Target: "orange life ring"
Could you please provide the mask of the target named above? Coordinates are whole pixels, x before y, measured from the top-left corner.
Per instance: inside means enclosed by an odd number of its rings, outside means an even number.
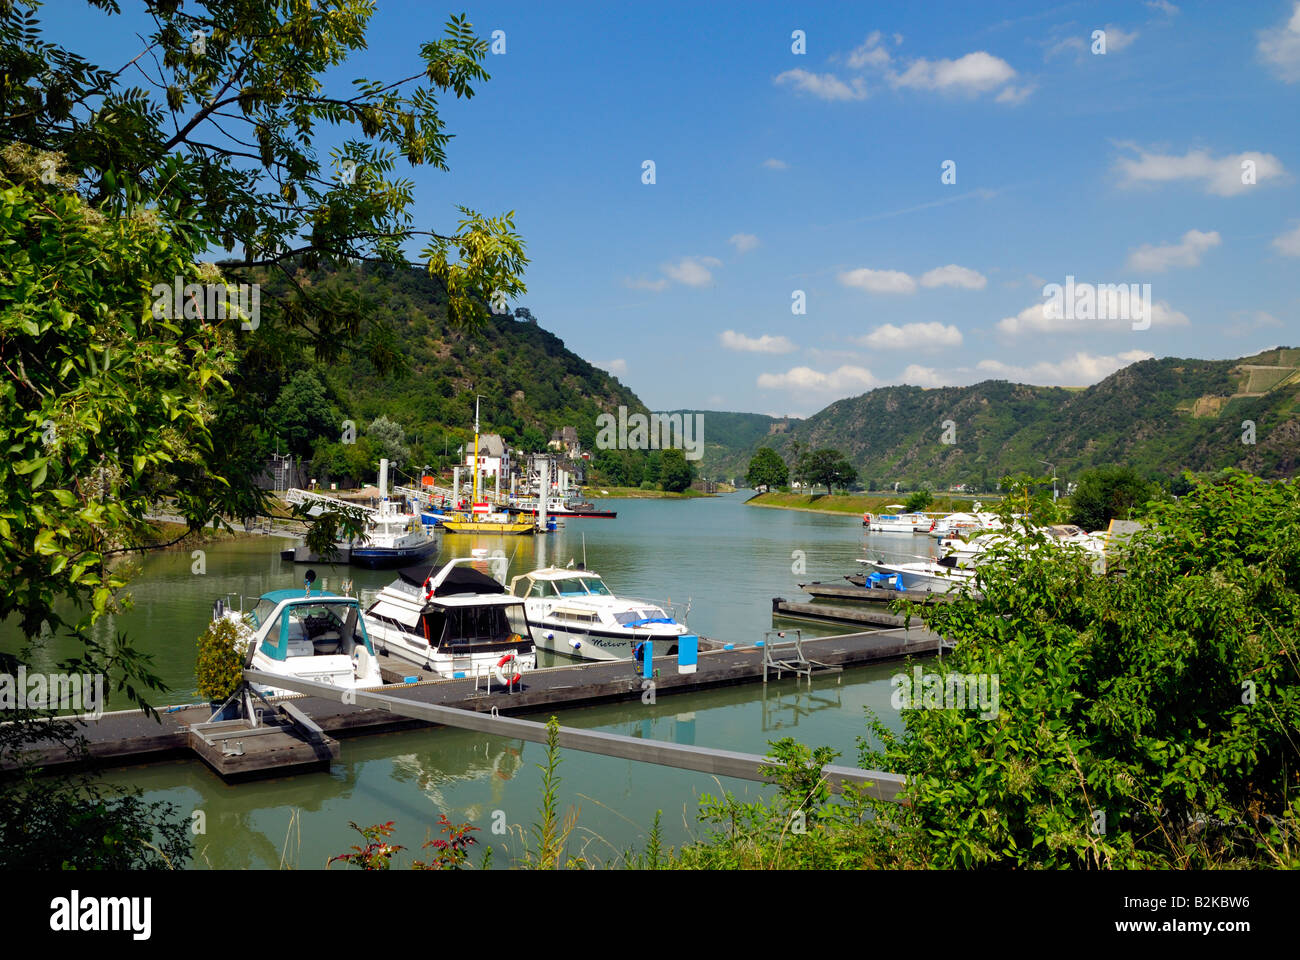
[[[512,686],[520,681],[521,674],[518,668],[518,661],[515,653],[508,653],[501,657],[493,669],[494,674],[499,683],[505,686]],[[516,666],[514,675],[508,682],[502,669],[510,661],[515,661]]]

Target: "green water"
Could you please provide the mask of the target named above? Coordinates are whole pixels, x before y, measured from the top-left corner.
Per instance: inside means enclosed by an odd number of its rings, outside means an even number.
[[[225,868],[292,866],[317,867],[358,840],[346,824],[397,821],[396,842],[416,850],[441,814],[477,825],[503,867],[523,853],[519,833],[536,819],[543,747],[462,731],[443,729],[344,740],[341,760],[327,773],[227,787],[198,761],[115,769],[105,779],[177,804],[186,815],[202,810],[207,832],[197,837],[195,865]],[[439,559],[468,555],[472,547],[500,548],[510,560],[509,577],[545,565],[584,559],[618,593],[691,603],[690,624],[696,633],[746,645],[776,626],[812,635],[843,631],[771,618],[771,597],[803,598],[798,582],[838,579],[858,569],[863,550],[928,553],[933,540],[865,535],[858,518],[744,507],[744,493],[711,499],[607,501],[617,520],[570,520],[557,533],[533,538],[444,535]],[[661,698],[653,705],[631,702],[560,712],[561,723],[642,737],[761,753],[771,739],[789,735],[811,745],[829,744],[853,764],[868,705],[894,726],[888,678],[898,666],[884,665],[802,683],[792,680]],[[254,597],[267,590],[299,585],[305,568],[278,559],[287,541],[265,537],[206,546],[201,575],[190,552],[161,552],[144,557],[132,586],[134,607],[97,625],[102,639],[123,631],[154,658],[153,667],[172,689],[154,702],[192,702],[195,642],[210,618],[213,599],[230,594]],[[728,789],[751,799],[769,790],[762,785],[566,750],[561,770],[560,806],[580,808],[579,821],[568,850],[606,863],[627,847],[641,845],[655,811],[660,809],[666,842],[677,845],[701,833],[695,815],[700,794]],[[391,581],[392,572],[315,565],[332,589],[350,576],[364,596]],[[35,667],[49,669],[67,650],[55,639],[33,656]],[[15,651],[22,645],[11,625],[0,626],[0,651]],[[491,833],[493,823],[508,825],[505,836]]]

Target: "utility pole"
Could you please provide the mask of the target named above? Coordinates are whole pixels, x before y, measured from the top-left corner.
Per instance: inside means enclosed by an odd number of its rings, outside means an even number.
[[[1058,500],[1057,481],[1055,467],[1054,465],[1044,460],[1038,460],[1038,462],[1045,464],[1052,470],[1053,494],[1053,501],[1054,503]]]

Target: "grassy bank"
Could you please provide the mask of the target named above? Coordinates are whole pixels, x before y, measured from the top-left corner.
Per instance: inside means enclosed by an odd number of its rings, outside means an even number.
[[[858,493],[854,494],[811,494],[770,492],[757,495],[747,501],[747,505],[832,514],[860,515],[866,512],[881,513],[888,504],[896,504],[906,501],[906,496],[893,493],[879,494]],[[974,500],[967,498],[937,497],[926,512],[947,512],[970,511]],[[978,499],[988,508],[999,498],[989,496]]]
[[[681,493],[670,492],[659,490],[644,490],[637,487],[624,487],[589,485],[584,488],[584,495],[592,500],[615,499],[687,499],[713,496],[691,489]]]

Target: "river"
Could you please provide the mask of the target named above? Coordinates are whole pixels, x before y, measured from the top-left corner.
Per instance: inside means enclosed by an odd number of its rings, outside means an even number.
[[[396,862],[406,862],[444,813],[454,822],[473,822],[481,842],[493,844],[495,866],[508,866],[524,854],[521,837],[538,816],[542,746],[463,731],[439,729],[344,740],[341,760],[327,773],[227,786],[197,760],[117,769],[105,773],[106,782],[143,789],[149,799],[174,801],[188,817],[201,810],[205,832],[195,838],[195,868],[319,867],[360,840],[347,825],[396,821],[394,841],[409,848]],[[542,565],[584,561],[619,593],[690,603],[689,625],[699,634],[748,645],[776,626],[815,635],[844,631],[771,618],[771,597],[803,598],[798,582],[841,579],[864,553],[929,553],[933,540],[866,534],[857,517],[746,507],[746,491],[707,499],[606,501],[602,506],[619,511],[616,520],[570,520],[554,534],[513,539],[444,535],[439,558],[466,556],[475,545],[505,551],[511,577]],[[764,754],[769,740],[788,736],[841,751],[840,762],[854,764],[868,706],[895,730],[902,726],[889,704],[889,678],[899,667],[887,664],[804,682],[792,679],[661,698],[653,705],[637,701],[560,711],[563,725]],[[146,554],[131,587],[135,605],[124,613],[102,618],[95,631],[107,643],[120,631],[153,657],[153,668],[171,688],[153,703],[193,703],[195,646],[218,596],[253,598],[267,590],[299,586],[305,568],[278,559],[288,541],[267,537],[211,543],[198,558],[185,550]],[[655,811],[660,810],[665,843],[677,846],[702,833],[696,818],[700,794],[730,791],[750,799],[771,793],[765,785],[564,750],[559,807],[579,810],[568,853],[607,863],[629,847],[641,848]],[[350,576],[364,597],[391,580],[393,573],[317,564],[314,569],[333,588]],[[28,662],[46,671],[71,649],[64,641],[51,640]],[[0,625],[0,651],[13,652],[22,644],[12,624]]]

